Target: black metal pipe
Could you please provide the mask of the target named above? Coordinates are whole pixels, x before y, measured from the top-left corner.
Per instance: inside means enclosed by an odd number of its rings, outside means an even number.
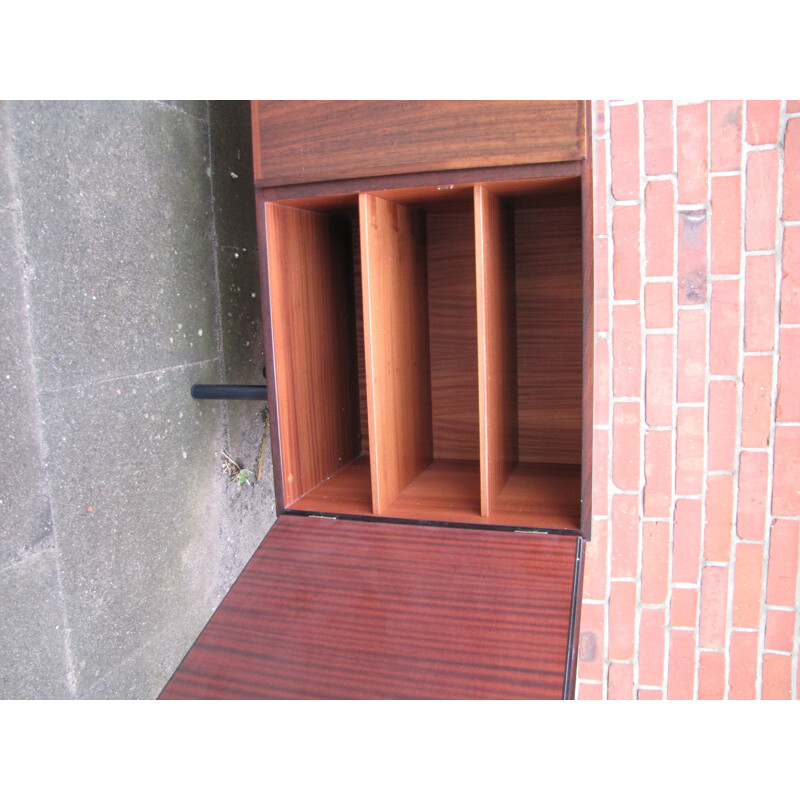
[[[267,387],[258,385],[200,384],[194,384],[191,388],[191,398],[197,399],[254,400],[267,401]]]

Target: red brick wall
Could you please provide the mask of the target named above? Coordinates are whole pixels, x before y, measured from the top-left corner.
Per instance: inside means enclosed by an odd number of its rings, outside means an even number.
[[[798,692],[798,543],[800,520],[800,101],[639,102],[603,101],[594,103],[595,363],[593,539],[587,552],[579,659],[579,698],[797,698]]]

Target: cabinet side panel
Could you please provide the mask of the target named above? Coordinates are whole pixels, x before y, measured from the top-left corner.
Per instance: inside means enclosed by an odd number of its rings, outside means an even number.
[[[266,186],[428,171],[571,161],[585,158],[584,111],[583,101],[257,101],[257,134],[256,173],[259,185]]]
[[[575,195],[545,205],[521,208],[516,211],[515,232],[515,255],[517,267],[517,334],[519,361],[519,395],[520,461],[581,464],[583,373],[583,274],[582,225],[580,195]]]
[[[518,460],[517,364],[514,262],[510,236],[510,220],[501,200],[481,185],[475,188],[476,232],[476,269],[478,305],[478,365],[481,447],[481,515],[489,516],[496,500]]]
[[[431,390],[424,224],[420,212],[369,194],[361,194],[360,199],[364,316],[370,455],[374,513],[380,513],[432,460]]]
[[[268,203],[265,209],[277,400],[278,404],[284,498],[287,507],[357,456],[360,450],[360,443],[351,243],[348,225],[322,214]]]

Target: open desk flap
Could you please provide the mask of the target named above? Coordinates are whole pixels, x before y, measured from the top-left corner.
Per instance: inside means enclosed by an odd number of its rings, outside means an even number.
[[[461,528],[283,515],[278,519],[161,694],[161,699],[376,698],[437,699],[555,699],[573,696],[575,641],[580,598],[582,541],[579,536]]]

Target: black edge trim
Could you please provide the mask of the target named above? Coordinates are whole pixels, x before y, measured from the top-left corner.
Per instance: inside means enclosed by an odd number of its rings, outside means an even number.
[[[353,521],[411,525],[435,527],[489,530],[509,532],[540,533],[550,535],[566,535],[580,538],[581,531],[577,529],[558,529],[535,526],[507,526],[432,520],[420,520],[348,514],[344,514],[337,512],[315,511],[284,509],[282,514],[293,516],[316,517],[332,518]]]
[[[570,619],[563,696],[564,700],[575,699],[578,649],[578,640],[580,625],[581,600],[584,568],[585,540],[579,535],[576,539],[576,551]]]

